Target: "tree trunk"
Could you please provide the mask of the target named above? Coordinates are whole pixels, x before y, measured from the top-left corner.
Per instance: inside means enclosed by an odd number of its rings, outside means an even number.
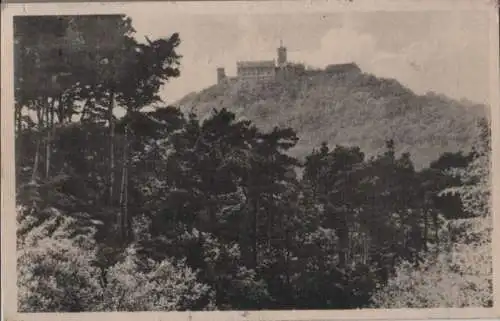
[[[368,260],[369,250],[369,242],[368,237],[369,237],[367,233],[364,235],[363,242],[364,247],[363,260],[363,264],[367,264]]]
[[[288,303],[292,304],[294,299],[292,282],[291,278],[290,255],[292,249],[291,248],[291,242],[288,229],[286,229],[285,232],[285,275]]]
[[[345,213],[337,213],[338,217],[338,223],[337,232],[339,239],[339,245],[340,249],[339,256],[339,265],[341,268],[345,268],[347,264],[348,258],[349,236],[348,228],[347,224],[346,215]]]
[[[125,127],[123,156],[122,167],[121,187],[120,192],[120,207],[119,222],[118,222],[121,232],[122,239],[126,239],[130,233],[128,224],[129,220],[128,215],[128,157],[128,126]]]
[[[40,153],[41,137],[38,137],[37,141],[36,146],[35,156],[33,165],[32,174],[31,180],[34,182],[36,180],[37,176],[38,169],[39,163]]]
[[[57,112],[56,112],[58,123],[61,124],[64,122],[64,110],[65,98],[64,100],[61,96],[57,107]]]
[[[433,221],[433,225],[435,237],[435,240],[438,246],[440,244],[439,235],[439,231],[438,220],[437,213],[434,211],[432,211]]]
[[[80,119],[83,123],[83,121],[87,121],[90,117],[91,110],[93,106],[92,99],[92,97],[90,97],[85,101],[81,114]]]
[[[124,217],[126,237],[129,238],[131,235],[131,228],[130,219],[128,213],[128,151],[127,154],[127,158],[125,170],[125,177],[124,198]]]
[[[54,129],[55,99],[53,98],[51,102],[48,106],[51,109],[47,111],[47,135],[46,150],[45,173],[45,177],[48,178],[50,177],[50,167],[52,147],[52,140],[54,135]]]
[[[110,95],[110,99],[108,109],[109,134],[109,182],[108,189],[109,187],[108,194],[108,205],[111,206],[113,205],[114,188],[115,178],[115,158],[114,153],[115,127],[113,111],[114,111],[114,101],[115,95],[113,91]]]
[[[44,116],[44,130],[45,140],[44,138],[45,146],[45,153],[44,157],[43,164],[45,168],[43,171],[44,178],[47,178],[48,171],[47,164],[47,159],[49,154],[50,144],[49,146],[50,134],[50,104],[48,98],[44,100],[44,104],[43,104],[45,109]]]
[[[42,106],[39,105],[41,104],[37,104],[36,111],[38,127],[38,130],[36,140],[37,140],[36,147],[35,155],[32,170],[32,181],[36,180],[38,176],[38,171],[40,160],[40,149],[42,142],[43,136],[44,120],[45,114],[43,106],[43,101],[45,100],[42,100]]]
[[[426,253],[428,249],[427,243],[428,237],[428,221],[427,217],[428,215],[428,211],[424,209],[423,214],[424,225],[423,240],[423,248]]]

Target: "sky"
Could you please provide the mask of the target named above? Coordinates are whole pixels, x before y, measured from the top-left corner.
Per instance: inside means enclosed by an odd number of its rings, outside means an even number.
[[[486,104],[489,100],[489,33],[488,17],[485,11],[418,11],[326,12],[250,14],[246,13],[180,14],[176,15],[168,14],[160,9],[142,11],[139,6],[127,12],[137,32],[136,36],[140,38],[146,35],[151,38],[166,37],[178,31],[182,42],[177,51],[182,55],[180,77],[169,82],[162,90],[161,96],[168,103],[172,103],[193,91],[197,91],[216,83],[216,67],[225,67],[227,75],[235,75],[236,60],[274,59],[281,39],[288,50],[288,60],[316,67],[323,67],[329,64],[351,62],[357,63],[363,71],[382,77],[394,78],[420,95],[431,90],[458,99],[465,99]]]

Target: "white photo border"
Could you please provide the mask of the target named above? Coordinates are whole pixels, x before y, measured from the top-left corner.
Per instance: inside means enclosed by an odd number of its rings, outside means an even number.
[[[161,10],[177,15],[185,13],[194,14],[239,13],[256,14],[271,13],[278,10],[282,13],[302,12],[395,11],[483,10],[488,11],[490,31],[490,102],[492,117],[492,170],[493,226],[500,226],[500,214],[497,213],[500,208],[500,116],[499,45],[498,6],[495,0],[336,0],[314,1],[290,0],[288,1],[198,1],[152,2],[141,1],[129,2],[89,2],[71,3],[63,2],[20,4],[3,4],[1,20],[1,50],[2,64],[1,87],[1,255],[2,319],[7,321],[22,320],[74,320],[91,321],[109,320],[126,321],[130,320],[209,321],[270,320],[274,321],[331,320],[383,320],[500,319],[500,279],[493,275],[494,293],[494,308],[434,309],[411,309],[312,310],[200,312],[121,312],[99,313],[17,313],[16,228],[15,201],[14,113],[13,68],[14,64],[13,37],[13,16],[47,15],[123,14],[125,10],[133,10],[134,6],[149,6],[153,11],[161,5]],[[500,252],[500,229],[493,229],[493,271],[500,271],[500,256],[494,254]]]

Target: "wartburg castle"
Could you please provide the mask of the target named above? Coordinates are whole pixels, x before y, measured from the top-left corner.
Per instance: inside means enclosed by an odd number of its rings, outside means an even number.
[[[237,61],[236,65],[237,69],[237,77],[227,77],[224,67],[217,68],[217,83],[222,84],[230,80],[243,80],[265,82],[280,79],[285,79],[288,75],[302,71],[303,73],[306,68],[302,65],[294,64],[287,62],[287,48],[280,44],[280,46],[277,50],[277,60],[241,61]],[[354,63],[347,63],[345,64],[339,64],[329,65],[326,69],[327,72],[340,73],[348,72],[354,70],[359,71],[359,67]]]

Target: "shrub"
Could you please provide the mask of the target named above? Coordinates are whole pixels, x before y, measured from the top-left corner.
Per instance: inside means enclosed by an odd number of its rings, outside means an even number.
[[[18,267],[19,311],[26,312],[76,312],[86,310],[94,306],[101,299],[102,289],[99,282],[99,270],[91,264],[95,258],[95,244],[92,237],[95,230],[90,228],[84,233],[75,235],[71,227],[76,223],[76,219],[65,216],[56,210],[52,208],[52,216],[40,224],[36,225],[18,240]],[[37,220],[32,216],[25,216],[23,222],[32,224]]]
[[[418,268],[406,262],[398,266],[394,277],[390,279],[387,285],[379,289],[372,297],[372,301],[375,307],[382,308],[432,308],[490,307],[492,303],[492,266],[491,243],[491,218],[462,219],[450,225],[450,241],[441,248],[428,253]]]
[[[100,306],[100,310],[109,311],[165,311],[184,310],[198,305],[198,301],[203,300],[212,295],[209,287],[197,281],[196,274],[182,261],[174,263],[168,259],[158,263],[147,259],[145,264],[140,261],[136,255],[134,247],[129,247],[123,261],[119,262],[107,271],[107,284],[104,290],[103,301]]]
[[[92,311],[161,311],[182,310],[202,304],[202,308],[211,308],[211,292],[209,287],[197,281],[195,272],[185,265],[184,261],[174,262],[167,259],[159,263],[149,260],[142,264],[131,245],[123,259],[109,268],[105,274],[95,263],[97,259],[97,246],[94,240],[95,228],[78,228],[78,220],[63,214],[54,208],[44,212],[49,216],[41,222],[35,215],[19,215],[20,228],[23,232],[18,235],[18,264],[19,312],[69,312]]]

